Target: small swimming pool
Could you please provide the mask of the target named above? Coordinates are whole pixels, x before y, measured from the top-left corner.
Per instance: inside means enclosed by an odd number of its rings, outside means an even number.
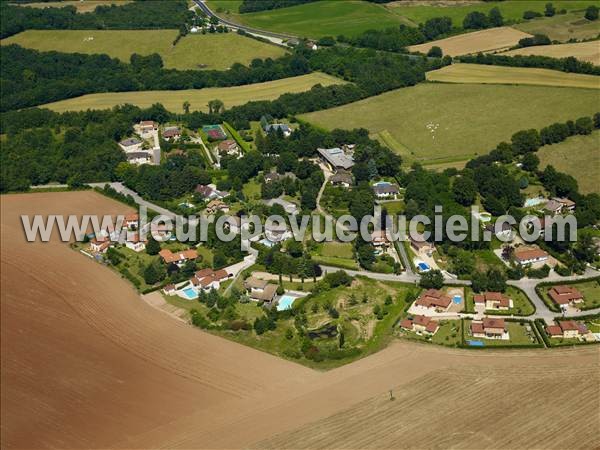
[[[188,299],[192,300],[198,298],[198,294],[197,293],[193,288],[189,287],[182,291],[185,297]]]
[[[291,309],[293,303],[296,299],[297,298],[289,295],[283,295],[279,300],[277,306],[277,311],[283,311]]]
[[[267,247],[271,248],[276,245],[276,243],[265,238],[265,239],[260,240],[259,243]]]
[[[460,304],[462,301],[462,296],[458,295],[455,295],[453,298],[453,303],[456,304]]]
[[[422,261],[417,263],[417,267],[418,267],[420,271],[425,272],[430,270],[431,269],[429,265],[426,263]]]
[[[486,344],[482,341],[476,340],[468,340],[466,341],[469,346],[480,347],[484,347],[485,345]]]
[[[531,207],[536,206],[546,201],[546,199],[542,197],[539,197],[535,198],[530,198],[526,199],[524,203],[524,207]]]

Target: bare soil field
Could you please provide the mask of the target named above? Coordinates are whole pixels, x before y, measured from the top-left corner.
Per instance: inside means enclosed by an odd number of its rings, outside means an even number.
[[[509,48],[517,44],[519,40],[530,35],[521,31],[508,27],[499,27],[486,30],[472,32],[408,47],[411,52],[416,52],[427,53],[431,47],[436,46],[441,48],[444,55],[457,56],[481,52],[494,51]]]
[[[377,447],[429,447],[514,448],[521,447],[592,448],[600,445],[598,416],[600,363],[598,346],[548,350],[502,351],[468,351],[402,342],[347,366],[321,373],[196,330],[143,302],[127,282],[112,271],[75,252],[62,242],[26,244],[20,224],[19,214],[125,213],[125,206],[91,192],[12,194],[1,197],[1,323],[1,448],[108,448]],[[394,389],[395,403],[386,399],[388,389]]]
[[[435,71],[431,71],[426,74],[427,80],[440,82],[453,83],[500,84],[575,87],[593,89],[600,89],[600,76],[568,73],[547,69],[512,67],[456,63]]]
[[[503,54],[508,56],[521,55],[533,55],[546,56],[556,58],[563,58],[571,56],[583,61],[589,62],[595,65],[600,65],[600,41],[590,41],[588,42],[540,46],[533,46],[509,51]]]

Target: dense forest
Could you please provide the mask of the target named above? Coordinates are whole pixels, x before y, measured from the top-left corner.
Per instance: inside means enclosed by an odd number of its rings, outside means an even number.
[[[163,28],[178,29],[183,24],[190,21],[194,13],[189,11],[185,0],[153,0],[151,7],[144,1],[138,1],[117,6],[113,5],[99,5],[93,12],[83,13],[78,13],[74,6],[42,8],[35,8],[12,5],[5,1],[0,2],[0,16],[2,17],[0,29],[0,38],[4,38],[28,29],[158,29]]]

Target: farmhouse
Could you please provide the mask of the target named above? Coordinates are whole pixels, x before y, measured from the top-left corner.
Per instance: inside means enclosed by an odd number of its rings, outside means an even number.
[[[290,127],[286,124],[282,124],[276,123],[274,124],[268,124],[263,127],[263,130],[268,134],[272,132],[277,132],[281,131],[284,137],[288,137],[290,136],[292,131]]]
[[[138,151],[134,152],[126,152],[127,162],[130,164],[137,165],[148,164],[152,162],[152,155],[150,152],[142,151]]]
[[[482,305],[487,309],[506,310],[513,307],[513,301],[499,292],[486,292],[482,294],[474,294],[474,301],[475,305]]]
[[[140,238],[139,234],[135,232],[135,234],[128,239],[127,239],[125,243],[126,247],[136,252],[140,252],[146,249],[146,242]]]
[[[239,153],[239,148],[237,144],[234,140],[224,140],[218,144],[218,149],[220,153],[225,153],[229,155],[238,155]]]
[[[159,253],[159,255],[166,264],[176,263],[174,264],[179,265],[185,264],[184,263],[189,260],[194,260],[198,258],[198,252],[194,249],[190,249],[174,253],[168,249],[162,249]]]
[[[147,138],[152,136],[153,132],[158,131],[158,125],[156,122],[152,121],[141,121],[136,127],[138,132],[143,138]]]
[[[218,199],[215,199],[210,201],[207,205],[206,210],[207,214],[214,214],[218,212],[222,212],[226,213],[229,212],[229,206],[222,201]]]
[[[353,177],[351,173],[345,170],[338,170],[329,180],[333,186],[341,186],[345,188],[349,188],[353,183]]]
[[[275,297],[277,289],[277,285],[269,283],[268,281],[259,279],[251,276],[244,281],[244,287],[248,292],[250,298],[256,301],[261,301],[271,303]]]
[[[138,228],[139,224],[139,215],[137,214],[129,214],[124,217],[124,224],[123,222],[124,227],[129,228]]]
[[[375,230],[371,235],[371,240],[372,244],[376,247],[384,247],[389,245],[389,241],[385,230]]]
[[[142,147],[142,143],[139,139],[135,138],[127,138],[129,139],[122,140],[119,144],[120,148],[127,153],[132,152],[138,152]]]
[[[220,288],[221,282],[227,279],[231,276],[226,270],[222,269],[215,271],[209,268],[206,268],[196,272],[194,276],[191,280],[192,284],[198,289],[201,289],[207,291],[214,289],[216,290]]]
[[[509,333],[503,318],[491,318],[487,317],[480,321],[473,321],[470,326],[471,333],[473,337],[492,339],[496,339],[509,340]]]
[[[428,309],[441,310],[446,311],[449,307],[451,303],[451,299],[443,292],[439,290],[435,289],[428,289],[427,291],[423,292],[415,302],[415,305],[423,307]]]
[[[566,321],[558,321],[558,325],[553,325],[546,327],[546,333],[552,338],[563,338],[568,339],[579,338],[589,333],[588,329],[583,323],[572,320]]]
[[[522,249],[514,251],[514,256],[518,264],[523,265],[544,261],[548,260],[549,256],[546,252],[538,248],[533,248],[531,249]]]
[[[422,315],[417,315],[412,319],[405,319],[400,322],[400,327],[420,334],[434,335],[438,331],[439,327],[438,322],[433,320],[429,317]]]
[[[97,253],[106,253],[108,249],[111,245],[112,244],[110,240],[106,238],[95,238],[90,241],[90,248],[92,252]]]
[[[395,199],[399,193],[399,188],[394,184],[387,182],[382,181],[382,182],[375,183],[372,187],[376,197],[379,199]]]
[[[353,156],[347,155],[341,148],[334,148],[326,149],[318,148],[317,150],[325,162],[329,167],[333,171],[341,169],[348,170],[354,166]]]
[[[554,303],[559,306],[565,306],[571,304],[581,303],[584,300],[583,295],[579,290],[572,286],[566,285],[559,285],[551,288],[548,292],[548,294]]]
[[[163,138],[168,141],[174,140],[179,138],[181,136],[181,132],[179,128],[177,127],[165,127],[165,128],[163,132]]]
[[[229,195],[228,193],[219,191],[214,186],[208,185],[196,185],[195,192],[201,196],[203,200],[209,200],[220,199],[224,198]]]

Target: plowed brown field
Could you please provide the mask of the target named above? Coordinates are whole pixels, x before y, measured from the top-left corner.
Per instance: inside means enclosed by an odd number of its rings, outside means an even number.
[[[539,351],[469,352],[400,342],[370,357],[323,374],[194,329],[171,318],[143,302],[126,281],[60,242],[26,244],[20,224],[19,214],[123,213],[127,208],[92,192],[46,193],[1,196],[1,261],[1,448],[109,448],[372,447],[464,447],[491,448],[546,447],[591,448],[599,445],[598,392],[600,367],[598,347]],[[398,400],[391,402],[384,396],[392,387]]]

